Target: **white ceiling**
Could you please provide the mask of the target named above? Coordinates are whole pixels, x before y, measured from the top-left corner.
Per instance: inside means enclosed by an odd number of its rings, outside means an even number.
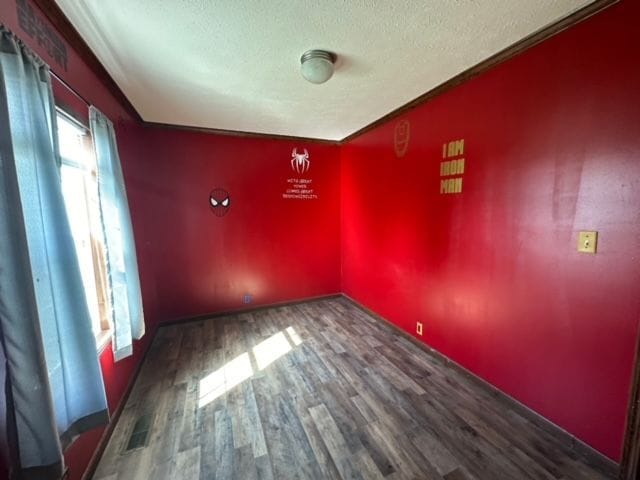
[[[145,121],[198,127],[340,140],[524,37],[576,11],[593,0],[283,0],[55,0]],[[306,83],[299,72],[299,57],[310,48],[327,49],[339,54],[335,76],[324,85]]]

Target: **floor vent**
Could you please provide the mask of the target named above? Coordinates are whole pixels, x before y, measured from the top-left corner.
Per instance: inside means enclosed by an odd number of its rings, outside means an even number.
[[[128,451],[140,448],[146,447],[148,443],[148,439],[152,424],[153,416],[150,412],[139,417],[135,423],[125,450]]]

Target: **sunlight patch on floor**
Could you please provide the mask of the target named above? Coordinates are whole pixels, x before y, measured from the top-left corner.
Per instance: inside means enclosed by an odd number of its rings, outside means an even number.
[[[296,346],[301,345],[302,341],[295,330],[291,327],[287,327],[285,330],[289,336],[291,340]]]
[[[265,340],[253,348],[253,353],[255,357],[259,370],[262,370],[278,359],[292,350],[291,344],[289,342],[282,331],[281,331]]]
[[[253,375],[253,371],[248,353],[245,352],[229,362],[219,369],[201,380],[199,386],[199,408],[203,407]]]
[[[250,352],[244,352],[217,370],[203,378],[199,383],[199,398],[198,407],[201,408],[209,404],[233,388],[251,377],[255,372],[251,365]],[[277,333],[255,346],[251,351],[260,372],[283,356],[292,351],[292,344],[296,346],[300,345],[302,341],[293,327],[289,327]]]

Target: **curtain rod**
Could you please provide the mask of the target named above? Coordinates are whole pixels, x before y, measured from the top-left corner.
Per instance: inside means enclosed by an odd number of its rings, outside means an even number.
[[[88,101],[87,101],[85,97],[80,94],[77,90],[72,87],[64,80],[57,74],[51,70],[50,71],[51,75],[57,79],[63,86],[88,106],[89,106],[93,105]]]

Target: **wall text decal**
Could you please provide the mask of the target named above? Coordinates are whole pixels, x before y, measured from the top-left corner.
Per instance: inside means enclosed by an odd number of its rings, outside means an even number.
[[[37,14],[27,0],[16,0],[18,22],[21,29],[37,42],[39,46],[45,49],[50,57],[61,67],[66,71],[68,67],[68,57],[66,45],[62,39],[48,23],[45,18]]]
[[[465,169],[465,159],[463,156],[465,152],[465,143],[464,139],[460,139],[444,143],[442,147],[442,155],[443,161],[440,162],[440,194],[453,194],[462,192],[463,182],[463,176]],[[456,177],[454,178],[443,178],[441,177]]]
[[[315,192],[312,186],[313,182],[312,178],[294,178],[286,179],[286,184],[285,191],[282,195],[282,199],[313,200],[319,199]],[[308,172],[310,168],[311,162],[309,153],[307,149],[303,149],[303,153],[298,153],[298,149],[294,148],[291,155],[290,166],[292,170],[300,175]]]
[[[289,178],[287,181],[287,187],[286,192],[282,194],[282,198],[287,199],[313,200],[318,199],[318,195],[314,192],[314,188],[312,188],[312,179]]]

